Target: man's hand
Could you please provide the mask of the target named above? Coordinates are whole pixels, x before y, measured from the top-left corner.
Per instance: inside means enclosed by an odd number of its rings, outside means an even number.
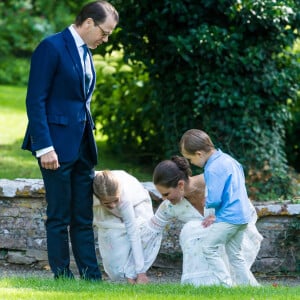
[[[214,224],[215,218],[215,216],[213,215],[209,215],[209,216],[205,218],[202,222],[203,227],[205,227],[205,228],[210,226],[213,222]]]
[[[55,151],[53,150],[45,154],[40,157],[41,166],[46,169],[55,170],[59,168],[60,166],[58,161],[58,157]]]

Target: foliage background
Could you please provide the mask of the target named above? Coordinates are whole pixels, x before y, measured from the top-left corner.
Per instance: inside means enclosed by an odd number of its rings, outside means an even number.
[[[190,128],[204,128],[212,137],[216,145],[235,157],[245,165],[247,178],[251,185],[250,194],[271,197],[281,196],[287,197],[290,192],[290,179],[287,172],[287,161],[285,139],[286,127],[291,121],[291,108],[299,104],[299,53],[292,50],[299,33],[299,1],[188,1],[136,1],[132,0],[127,2],[115,1],[120,7],[122,18],[120,26],[119,41],[124,47],[127,58],[134,61],[142,61],[147,67],[152,85],[152,97],[159,107],[155,121],[155,131],[158,135],[152,139],[150,153],[164,153],[165,157],[177,152],[177,144],[183,132]]]
[[[291,0],[282,1],[276,0],[235,0],[171,0],[154,1],[146,0],[111,0],[120,13],[120,25],[110,39],[110,43],[94,51],[97,70],[97,86],[94,96],[94,115],[98,122],[98,130],[106,139],[110,151],[127,160],[133,158],[135,162],[154,165],[157,161],[178,153],[177,143],[182,133],[189,128],[202,128],[211,135],[216,145],[235,157],[244,165],[251,197],[263,199],[286,198],[291,194],[289,165],[299,170],[300,163],[299,146],[300,111],[299,94],[300,65],[299,50],[300,2]],[[27,81],[30,56],[33,50],[42,38],[69,25],[81,6],[88,1],[5,0],[0,3],[0,24],[5,30],[0,31],[0,83],[25,85]]]

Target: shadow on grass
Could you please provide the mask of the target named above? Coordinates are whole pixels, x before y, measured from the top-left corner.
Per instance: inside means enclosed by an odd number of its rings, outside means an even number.
[[[8,110],[19,112],[23,112],[26,110],[25,109],[26,87],[22,87],[5,85],[0,85],[0,92],[1,106],[4,110],[4,108]]]
[[[1,152],[0,161],[0,178],[12,179],[19,178],[41,178],[40,171],[36,160],[33,155],[29,151],[25,151],[21,149],[22,139],[20,139],[15,142],[11,144],[4,145],[0,144],[0,154]]]

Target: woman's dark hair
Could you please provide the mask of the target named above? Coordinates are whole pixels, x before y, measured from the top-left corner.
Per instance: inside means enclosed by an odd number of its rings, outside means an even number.
[[[155,168],[153,174],[153,183],[156,185],[160,185],[168,188],[172,187],[173,188],[177,187],[179,180],[183,180],[188,183],[190,177],[192,173],[188,160],[186,158],[178,156],[173,156],[170,160],[166,160],[159,163]]]
[[[118,24],[119,20],[119,16],[118,13],[114,7],[109,3],[105,1],[95,1],[89,3],[82,7],[81,11],[80,11],[75,20],[76,27],[82,25],[85,20],[89,18],[93,19],[96,24],[96,25],[104,23],[108,15],[112,15],[114,19]]]

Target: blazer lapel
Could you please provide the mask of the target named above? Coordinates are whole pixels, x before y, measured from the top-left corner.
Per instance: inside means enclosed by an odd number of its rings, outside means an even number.
[[[82,93],[83,93],[85,99],[84,85],[84,81],[83,70],[80,57],[78,51],[78,50],[73,37],[71,33],[67,27],[62,33],[63,37],[65,41],[65,45],[67,50],[71,57],[75,68],[78,74],[80,81]]]

